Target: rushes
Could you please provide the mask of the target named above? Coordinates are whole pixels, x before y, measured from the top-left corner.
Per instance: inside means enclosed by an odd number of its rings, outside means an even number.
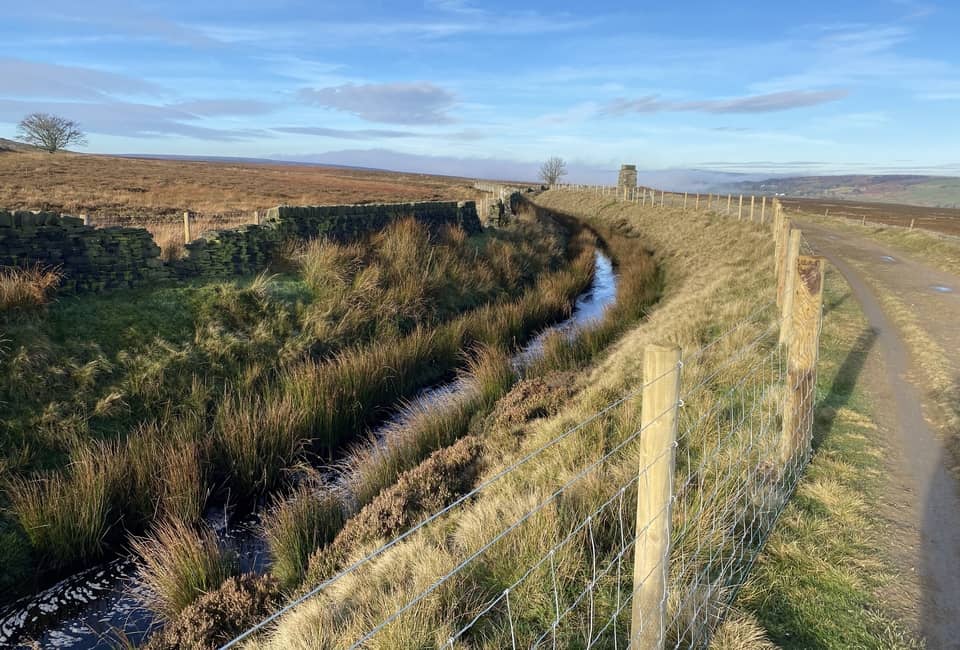
[[[250,498],[279,485],[284,471],[293,465],[303,444],[302,431],[306,416],[294,401],[287,397],[261,396],[250,394],[230,394],[225,397],[215,418],[214,431],[217,461],[229,483],[244,498]]]
[[[152,537],[135,539],[132,544],[140,565],[139,580],[148,589],[143,601],[154,613],[167,620],[172,619],[201,595],[218,587],[228,578],[236,573],[235,557],[230,553],[221,551],[213,531],[205,527],[198,531],[186,524],[175,519],[168,519],[155,526]]]
[[[93,445],[78,452],[66,473],[57,473],[34,480],[15,479],[10,485],[8,491],[12,507],[45,568],[58,569],[72,566],[84,560],[102,556],[111,522],[111,492],[115,483],[115,469],[107,459],[112,457],[107,448],[100,445]]]
[[[263,521],[263,533],[269,547],[272,560],[271,572],[285,588],[292,588],[300,582],[305,574],[310,555],[317,549],[329,543],[344,525],[344,514],[342,504],[336,493],[329,487],[308,484],[298,487],[287,499],[278,499]]]

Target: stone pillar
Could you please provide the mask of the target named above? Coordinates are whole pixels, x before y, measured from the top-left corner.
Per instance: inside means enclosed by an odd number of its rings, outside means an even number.
[[[633,189],[637,187],[637,172],[636,165],[629,164],[625,164],[621,166],[618,179],[618,189],[622,192],[624,188]]]

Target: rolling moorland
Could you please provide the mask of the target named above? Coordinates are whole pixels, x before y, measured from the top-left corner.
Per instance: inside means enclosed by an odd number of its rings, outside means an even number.
[[[348,564],[358,553],[389,540],[640,381],[643,347],[669,341],[694,350],[735,329],[714,351],[749,350],[732,369],[712,361],[689,365],[689,380],[711,383],[690,407],[728,400],[739,370],[761,364],[763,350],[742,347],[765,330],[751,318],[770,301],[769,271],[772,243],[761,228],[708,214],[625,205],[603,198],[550,192],[535,197],[506,224],[471,236],[454,227],[434,231],[410,219],[352,241],[290,240],[260,276],[216,280],[202,279],[97,294],[59,295],[56,269],[5,270],[0,283],[0,510],[0,586],[7,601],[110,559],[133,554],[139,600],[154,628],[102,631],[112,642],[156,648],[215,647]],[[898,570],[871,559],[885,550],[867,506],[879,494],[882,450],[860,378],[863,319],[842,276],[828,274],[814,459],[714,641],[714,648],[919,647],[919,626],[885,597]],[[161,161],[11,151],[0,154],[0,207],[92,214],[95,222],[180,226],[180,214],[189,209],[222,226],[218,217],[288,204],[474,199],[478,193],[463,179],[311,167]],[[353,576],[328,597],[300,609],[250,647],[308,648],[345,630],[361,630],[369,618],[478,545],[487,532],[624,439],[637,425],[638,412],[621,408],[496,493],[479,497],[437,527],[392,549],[373,573]],[[577,525],[601,494],[591,484],[514,543],[502,547],[439,599],[427,600],[377,647],[437,646],[524,568],[516,559]],[[543,327],[567,318],[595,279],[597,254],[610,257],[617,274],[616,297],[601,319],[568,336],[548,335],[537,357],[519,372],[511,358]],[[537,595],[551,591],[546,575],[538,575],[513,601],[532,604],[517,629],[498,608],[476,647],[501,648],[550,624],[554,608]],[[256,514],[255,538],[267,564],[224,546],[211,521],[211,510],[237,520]],[[425,387],[451,379],[469,386],[458,397],[419,408],[414,402],[383,445],[370,432]],[[610,482],[636,473],[637,456],[626,454],[610,468]],[[580,615],[559,642],[574,646],[591,629]],[[563,573],[571,585],[588,578],[589,566],[572,563]],[[611,602],[611,584],[600,584],[597,602]],[[49,639],[39,627],[17,640]],[[597,535],[611,537],[610,521],[598,522]]]

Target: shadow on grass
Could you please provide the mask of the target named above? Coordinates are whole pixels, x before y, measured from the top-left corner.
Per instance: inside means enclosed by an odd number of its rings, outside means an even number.
[[[838,411],[849,403],[867,358],[878,337],[876,329],[867,327],[860,333],[841,364],[838,368],[832,383],[818,405],[812,440],[813,450],[817,450],[832,430]],[[849,293],[834,303],[834,307],[846,299]]]
[[[823,309],[823,315],[825,316],[834,310],[846,303],[852,296],[851,291],[846,291],[846,292],[825,303]]]

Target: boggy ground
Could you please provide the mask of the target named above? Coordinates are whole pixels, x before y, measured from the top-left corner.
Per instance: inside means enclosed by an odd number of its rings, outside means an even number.
[[[252,507],[268,492],[288,483],[296,465],[351,443],[384,410],[415,391],[456,371],[481,368],[483,358],[511,348],[545,323],[562,317],[592,277],[592,243],[548,222],[522,218],[508,228],[470,238],[453,228],[431,242],[429,233],[414,221],[401,222],[363,243],[339,246],[322,241],[290,246],[271,274],[235,282],[177,285],[55,300],[49,307],[38,303],[40,293],[13,290],[24,279],[4,275],[2,296],[20,296],[5,302],[0,318],[0,398],[5,406],[0,424],[3,517],[0,523],[3,597],[11,597],[35,580],[87,564],[120,548],[128,535],[155,528],[158,533],[188,530],[199,520],[207,500],[228,498],[233,506]],[[208,564],[197,589],[209,588],[218,567]],[[196,552],[208,538],[202,531],[192,547],[188,538],[184,552]]]

